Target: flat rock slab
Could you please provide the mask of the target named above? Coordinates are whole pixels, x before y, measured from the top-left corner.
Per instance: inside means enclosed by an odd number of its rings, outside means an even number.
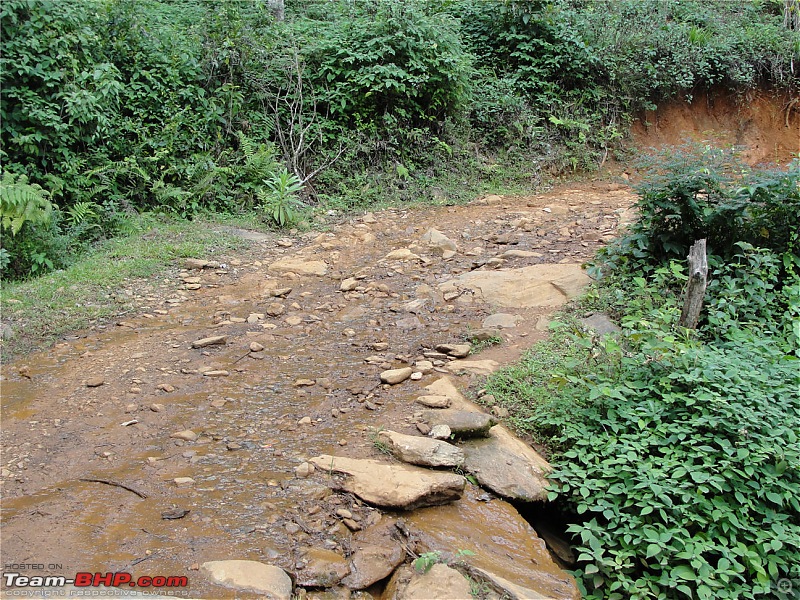
[[[525,320],[522,316],[505,313],[496,313],[486,318],[482,323],[482,327],[487,328],[515,328],[519,322]]]
[[[321,548],[308,548],[303,552],[301,563],[305,566],[293,573],[297,585],[309,587],[331,587],[337,584],[350,573],[349,563],[345,558],[333,551]]]
[[[444,396],[450,399],[451,403],[451,408],[475,412],[483,412],[480,406],[466,399],[457,388],[450,377],[445,376],[435,381],[424,388],[430,395],[440,396]]]
[[[269,265],[269,270],[279,272],[293,272],[300,275],[310,275],[323,276],[327,274],[328,270],[328,266],[324,261],[314,260],[308,260],[297,257],[291,257],[279,260]]]
[[[489,438],[469,440],[462,445],[466,458],[463,468],[476,477],[481,485],[506,498],[523,501],[546,501],[548,482],[546,475],[552,468],[537,452],[502,425],[497,425],[488,432]]]
[[[350,590],[358,590],[366,588],[373,584],[386,578],[405,560],[406,554],[402,546],[397,542],[390,540],[386,540],[386,545],[364,544],[352,555],[350,565],[351,573],[340,582]]]
[[[388,445],[393,455],[404,462],[427,467],[456,467],[463,464],[465,457],[464,452],[459,448],[444,441],[422,437],[402,434],[389,430],[379,432],[379,438]]]
[[[577,295],[589,284],[590,280],[579,264],[540,264],[517,269],[486,271],[473,271],[459,276],[439,286],[441,292],[445,293],[465,288],[471,289],[487,303],[508,308],[552,307],[561,305]]]
[[[425,506],[431,506],[451,502],[461,497],[467,480],[462,476],[446,472],[437,472],[414,466],[387,464],[376,460],[335,457],[328,455],[322,455],[308,460],[323,472],[334,472],[348,475],[340,483],[340,488],[356,495],[366,502],[382,507],[409,510]]]
[[[448,505],[421,509],[405,517],[406,525],[417,541],[417,552],[441,551],[445,554],[454,553],[456,549],[468,549],[475,553],[464,560],[471,568],[475,567],[513,584],[515,590],[526,590],[525,594],[514,596],[528,599],[577,600],[581,597],[573,577],[559,567],[551,557],[544,542],[511,504],[501,499],[494,499],[488,502],[479,501],[481,489],[471,485],[462,500]]]
[[[467,372],[474,375],[487,376],[495,372],[500,368],[500,364],[496,361],[488,359],[482,360],[455,360],[448,363],[445,368],[449,371],[455,374]]]
[[[201,569],[211,580],[226,587],[256,592],[266,599],[271,600],[290,600],[293,588],[291,579],[283,570],[275,566],[255,561],[245,560],[226,560],[202,563]]]

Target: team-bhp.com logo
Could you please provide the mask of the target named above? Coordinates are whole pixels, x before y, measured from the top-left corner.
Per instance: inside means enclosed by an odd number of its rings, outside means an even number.
[[[124,572],[95,573],[85,572],[76,573],[75,578],[67,578],[63,576],[36,576],[26,575],[16,572],[3,573],[3,579],[6,587],[27,588],[54,587],[63,587],[67,585],[73,585],[77,587],[112,587],[116,588],[124,586],[147,588],[182,588],[188,586],[188,578],[184,576],[141,576],[134,579],[130,573]]]

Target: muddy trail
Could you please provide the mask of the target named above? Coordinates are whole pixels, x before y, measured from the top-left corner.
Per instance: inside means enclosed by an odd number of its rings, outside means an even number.
[[[416,400],[421,396],[445,397],[451,406],[492,413],[491,399],[480,409],[463,399],[477,397],[485,374],[515,359],[546,331],[551,313],[589,282],[580,267],[630,219],[633,194],[625,185],[598,183],[575,185],[535,197],[485,197],[466,206],[378,211],[290,239],[256,235],[247,253],[175,265],[176,291],[164,298],[151,298],[138,314],[105,328],[78,334],[45,351],[4,367],[2,386],[2,548],[4,565],[45,565],[37,574],[73,576],[77,571],[188,576],[188,587],[175,591],[196,598],[254,598],[270,596],[257,585],[215,575],[210,561],[249,560],[275,565],[291,575],[295,594],[323,597],[413,597],[414,574],[406,565],[423,552],[440,551],[445,562],[461,549],[473,552],[459,569],[472,574],[472,595],[522,597],[531,589],[543,597],[578,598],[574,582],[562,569],[570,551],[547,533],[547,523],[537,523],[553,554],[520,514],[541,515],[542,502],[481,481],[485,466],[425,471],[461,481],[459,495],[417,504],[445,504],[407,511],[353,487],[334,460],[365,459],[405,468],[403,462],[383,452],[392,445],[383,429],[424,439],[436,419]],[[358,463],[374,474],[374,484],[392,487],[373,463]],[[463,348],[466,338],[502,340]],[[494,408],[495,420],[502,422],[504,413]],[[531,448],[522,443],[521,461]]]

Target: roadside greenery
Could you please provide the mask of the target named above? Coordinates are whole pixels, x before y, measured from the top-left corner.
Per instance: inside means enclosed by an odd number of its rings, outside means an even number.
[[[783,174],[730,170],[731,162],[709,152],[688,153],[683,149],[656,160],[640,188],[640,218],[626,239],[599,257],[595,272],[606,274],[557,329],[552,339],[531,350],[522,363],[491,378],[488,389],[512,411],[514,425],[550,446],[555,467],[551,496],[573,516],[569,530],[579,553],[577,574],[587,598],[734,598],[783,597],[777,581],[800,578],[800,236],[800,162]],[[686,266],[675,258],[700,236],[709,238],[710,272],[703,317],[697,331],[678,328]],[[622,334],[600,337],[583,329],[575,317],[592,310],[604,310],[622,326]]]
[[[618,150],[633,113],[665,99],[716,86],[739,90],[757,87],[797,89],[800,38],[784,21],[782,2],[724,2],[636,0],[445,0],[286,1],[285,19],[278,20],[266,0],[213,2],[208,0],[6,0],[0,7],[2,35],[0,128],[3,177],[35,187],[53,208],[52,218],[38,217],[33,203],[21,221],[4,196],[1,217],[15,219],[15,233],[3,236],[2,278],[17,279],[63,267],[93,243],[128,231],[130,215],[147,211],[168,212],[188,219],[200,211],[235,212],[263,207],[265,223],[288,226],[312,203],[347,209],[389,200],[455,202],[490,186],[536,185],[546,173],[593,169]]]
[[[45,347],[66,334],[102,324],[131,310],[139,311],[151,301],[146,299],[151,293],[157,297],[171,294],[181,281],[172,277],[177,271],[173,261],[183,258],[208,258],[246,249],[251,243],[226,232],[226,225],[218,216],[208,223],[202,214],[191,222],[168,215],[147,215],[130,221],[131,233],[97,243],[69,266],[28,280],[4,283],[2,291],[3,320],[11,329],[3,329],[2,350],[3,363],[31,351]],[[243,218],[227,219],[229,226],[253,228],[259,226],[252,219],[248,221]]]

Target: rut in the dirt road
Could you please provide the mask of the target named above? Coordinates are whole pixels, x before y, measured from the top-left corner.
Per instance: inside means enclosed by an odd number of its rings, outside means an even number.
[[[538,500],[525,481],[504,478],[502,471],[544,473],[547,463],[499,424],[474,441],[444,436],[466,456],[457,473],[472,472],[480,488],[452,471],[405,465],[380,451],[392,448],[390,434],[420,437],[436,427],[458,427],[442,410],[482,411],[460,392],[500,365],[514,359],[543,333],[552,310],[580,291],[587,278],[579,267],[628,220],[632,194],[624,187],[599,183],[532,198],[487,197],[467,206],[383,211],[292,240],[256,241],[247,255],[186,263],[177,292],[106,330],[95,330],[6,368],[3,383],[3,560],[61,565],[53,574],[92,571],[188,575],[191,597],[265,597],[264,582],[225,582],[226,564],[213,561],[248,560],[275,565],[291,575],[291,592],[330,587],[366,597],[413,597],[422,575],[402,566],[412,556],[434,551],[442,561],[468,549],[452,580],[459,587],[465,572],[486,595],[578,597],[574,582],[545,550],[542,541],[505,498],[523,503]],[[407,510],[367,495],[344,473],[370,464],[359,460],[378,461],[395,472],[425,473],[454,487],[432,494],[445,505]],[[465,357],[465,336],[502,337],[503,343]],[[399,481],[376,468],[366,475],[384,493]],[[382,372],[403,371],[397,383],[381,383]],[[247,573],[261,573],[249,564],[226,566]],[[85,480],[119,482],[123,487]]]

